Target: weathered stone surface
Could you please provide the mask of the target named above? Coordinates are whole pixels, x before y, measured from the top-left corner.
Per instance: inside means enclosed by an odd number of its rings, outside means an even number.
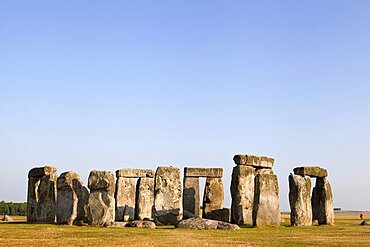
[[[46,175],[55,174],[57,173],[57,168],[55,167],[49,166],[47,165],[43,167],[38,167],[34,168],[29,171],[28,175],[29,179],[31,177],[40,178]]]
[[[55,167],[46,166],[46,167],[35,168],[30,170],[29,175],[28,185],[27,206],[27,222],[48,223],[54,223],[55,221],[56,208],[57,188],[57,176]]]
[[[135,219],[135,212],[136,190],[136,179],[134,178],[120,177],[117,178],[116,187],[115,199],[116,201],[116,221],[131,221]]]
[[[88,202],[88,216],[89,224],[95,226],[109,226],[114,223],[115,215],[115,200],[113,196],[108,191],[100,190],[102,191],[97,190],[91,191]]]
[[[132,221],[126,224],[126,227],[130,227],[143,228],[149,228],[154,229],[156,228],[156,224],[155,223],[151,221],[135,220],[136,221]]]
[[[305,166],[303,167],[298,167],[293,169],[295,175],[307,176],[314,177],[327,177],[328,175],[328,173],[326,169],[316,166]]]
[[[203,207],[203,218],[206,218],[208,213],[213,212],[211,211],[221,209],[223,208],[224,200],[224,194],[223,183],[222,178],[207,178],[206,181],[204,190]]]
[[[273,170],[269,168],[258,168],[260,169],[256,169],[256,175],[259,174],[267,174],[274,175]]]
[[[88,189],[84,186],[83,185],[80,191],[79,192],[78,199],[77,217],[76,219],[77,223],[75,224],[84,223],[82,222],[88,223],[88,216],[87,218],[88,212],[88,205],[89,193]]]
[[[85,200],[85,205],[87,204],[86,199],[82,198],[84,192],[83,191],[82,181],[77,173],[72,171],[63,173],[58,177],[57,184],[57,195],[56,216],[58,224],[66,224],[70,225],[75,224],[80,225],[85,217],[85,212],[80,210],[79,209],[79,202],[81,199],[80,206],[81,208],[81,202]]]
[[[6,215],[4,215],[3,220],[3,221],[8,222],[12,222],[13,220],[10,216]]]
[[[196,215],[192,213],[185,210],[183,210],[183,219],[195,218],[199,218],[199,215]]]
[[[184,170],[184,176],[187,177],[203,177],[218,178],[222,178],[223,176],[223,169],[221,168],[199,168],[189,167],[185,167]]]
[[[91,171],[88,181],[89,181],[88,185],[90,189],[90,193],[88,201],[88,221],[90,225],[99,226],[109,226],[114,223],[115,215],[115,205],[114,190],[115,192],[114,174],[106,171]]]
[[[315,187],[313,191],[312,200],[312,204],[314,216],[314,219],[317,219],[319,225],[334,225],[334,216],[333,199],[331,187],[329,181],[325,178],[318,178],[320,177],[316,178],[316,183]]]
[[[370,225],[370,221],[369,220],[366,220],[362,221],[360,225]]]
[[[237,225],[215,220],[196,218],[188,218],[190,219],[183,220],[179,222],[175,225],[176,228],[180,228],[198,230],[217,230],[215,229],[222,230],[237,230],[241,229]]]
[[[272,158],[261,156],[250,155],[244,154],[236,154],[233,159],[236,165],[243,165],[252,166],[258,168],[272,168],[274,164],[274,159]]]
[[[155,180],[155,195],[153,211],[153,215],[156,221],[160,223],[165,225],[170,224],[174,224],[178,221],[182,219],[183,208],[182,207],[182,192],[180,176],[180,172],[179,168],[173,167],[158,167],[156,171]]]
[[[90,172],[88,180],[88,188],[91,190],[104,190],[109,191],[110,196],[114,196],[115,188],[115,181],[114,174],[110,172],[106,171],[102,171],[94,170]]]
[[[232,199],[231,208],[231,222],[239,225],[246,224],[253,224],[252,214],[253,210],[254,194],[254,188],[255,168],[248,166],[235,166],[232,173],[231,188],[230,186]]]
[[[279,200],[278,194],[279,192],[278,180],[276,175],[262,174],[258,174],[255,178],[255,192],[254,197],[253,220],[253,225],[258,227],[261,226],[279,226],[281,217],[280,213]]]
[[[289,201],[291,210],[290,219],[292,226],[312,226],[312,217],[311,196],[310,194],[311,190],[311,181],[310,177],[306,176],[294,175],[290,174],[289,179]]]
[[[183,210],[193,214],[199,216],[200,210],[200,193],[199,178],[197,177],[184,177],[183,201]]]
[[[140,177],[146,178],[144,177],[153,178],[154,176],[154,171],[150,169],[136,169],[128,168],[124,168],[116,171],[116,176],[117,178],[121,177],[136,178],[142,178]]]
[[[152,214],[152,210],[154,203],[154,178],[139,178],[137,184],[137,188],[136,193],[135,218],[138,220],[143,220],[146,218],[151,219],[153,218]]]
[[[208,219],[216,220],[226,222],[230,222],[231,220],[231,210],[227,208],[224,208],[215,210],[212,211],[207,213],[205,218]]]

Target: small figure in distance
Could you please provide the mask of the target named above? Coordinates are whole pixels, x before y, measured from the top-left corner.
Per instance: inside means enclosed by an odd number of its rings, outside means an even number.
[[[363,214],[361,212],[360,217],[361,221],[363,218]]]

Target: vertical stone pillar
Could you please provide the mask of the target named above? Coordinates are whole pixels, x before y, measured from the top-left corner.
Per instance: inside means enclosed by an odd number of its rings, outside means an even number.
[[[233,168],[231,183],[231,195],[232,199],[231,210],[231,222],[239,225],[246,224],[253,224],[252,214],[253,210],[254,194],[254,186],[255,170],[253,167],[241,165],[238,165]]]
[[[58,177],[57,184],[58,191],[57,193],[57,197],[56,216],[58,224],[63,224],[74,225],[72,224],[80,225],[85,217],[85,212],[83,208],[87,204],[87,200],[86,194],[83,193],[85,189],[82,185],[82,181],[77,173],[71,171],[63,173]]]
[[[303,176],[290,174],[289,179],[289,201],[291,210],[290,219],[292,226],[312,226],[312,215],[311,198],[310,194],[311,190],[311,180],[309,176]]]
[[[116,193],[115,197],[116,201],[116,221],[133,221],[135,218],[135,211],[136,189],[136,178],[121,177],[117,177],[116,189]]]
[[[104,171],[97,171],[95,170],[90,172],[88,182],[88,186],[90,190],[90,195],[88,201],[88,220],[90,225],[99,226],[108,226],[113,224],[115,219],[115,200],[114,196],[115,188],[115,183],[114,174],[110,172]]]
[[[29,171],[28,176],[29,181],[28,182],[27,209],[27,222],[48,223],[54,223],[55,221],[56,206],[57,188],[57,168],[49,166],[43,166],[45,167],[34,168]]]
[[[316,183],[313,193],[314,191],[312,198],[312,204],[314,215],[314,216],[318,221],[319,225],[334,225],[334,216],[333,201],[333,197],[330,183],[329,182],[326,177],[317,177],[316,179]]]
[[[212,211],[221,209],[223,208],[224,200],[224,194],[222,178],[213,178],[207,177],[206,181],[203,200],[203,218],[207,218],[207,215],[211,213]]]
[[[149,178],[143,177],[138,179],[136,193],[135,217],[138,220],[151,219],[153,218],[152,214],[152,210],[154,202],[154,178]]]
[[[199,216],[200,210],[200,194],[199,177],[186,177],[185,175],[184,179],[183,200],[183,210],[185,210],[197,216]]]
[[[156,171],[155,178],[155,195],[154,200],[153,215],[155,220],[157,224],[174,224],[178,221],[182,219],[183,212],[182,203],[182,192],[180,176],[180,172],[179,168],[174,167],[158,167]]]
[[[278,180],[276,175],[266,174],[258,174],[255,178],[255,192],[254,197],[253,220],[253,226],[279,226],[281,219],[279,203],[279,199],[278,192],[279,194]]]

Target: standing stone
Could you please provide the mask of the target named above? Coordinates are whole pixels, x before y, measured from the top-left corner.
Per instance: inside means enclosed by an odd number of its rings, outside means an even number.
[[[255,187],[253,215],[253,225],[258,227],[261,226],[279,226],[281,218],[280,212],[279,201],[278,192],[279,194],[278,180],[276,175],[264,174],[258,174],[255,178]]]
[[[135,210],[136,188],[136,178],[119,177],[117,178],[116,189],[116,193],[115,197],[116,201],[116,221],[131,221],[135,219]]]
[[[318,198],[319,200],[317,193],[317,189],[315,186],[312,191],[311,203],[312,213],[312,219],[313,221],[318,220],[318,213],[319,205]]]
[[[291,211],[290,221],[292,226],[312,226],[312,212],[310,190],[311,192],[311,180],[309,176],[305,176],[295,175],[290,174],[289,179],[289,200]]]
[[[239,225],[248,224],[253,224],[253,217],[252,219],[254,196],[254,188],[255,168],[248,166],[235,166],[232,173],[231,188],[230,186],[232,199],[231,210],[231,222]]]
[[[29,171],[28,176],[28,184],[27,207],[27,222],[48,223],[54,223],[55,221],[56,206],[57,190],[57,168],[50,166],[43,166],[45,167],[34,168]]]
[[[319,176],[316,180],[316,184],[315,186],[312,200],[313,212],[315,212],[315,219],[317,219],[319,225],[334,225],[334,216],[333,201],[333,197],[332,193],[331,186],[327,178],[319,178]]]
[[[168,224],[174,224],[178,221],[182,219],[183,210],[182,205],[182,192],[180,176],[180,172],[179,168],[174,167],[158,167],[156,171],[155,178],[155,197],[154,201],[153,214],[155,221],[161,224],[167,225]]]
[[[199,178],[197,177],[184,177],[183,201],[183,210],[188,212],[197,216],[199,216],[200,208],[200,193]]]
[[[82,181],[77,173],[70,171],[61,174],[57,181],[57,186],[58,190],[57,195],[57,199],[56,216],[58,224],[66,224],[70,225],[75,224],[81,224],[85,216],[85,212],[80,210],[79,211],[79,207],[84,200],[85,199],[80,197],[83,196],[83,190]]]
[[[135,218],[138,220],[151,219],[153,218],[152,214],[152,210],[154,202],[154,178],[139,178],[137,184],[136,197],[135,214]]]
[[[218,210],[223,208],[224,200],[224,192],[222,178],[207,178],[206,180],[204,193],[203,204],[203,218],[208,218],[208,214],[215,210]]]
[[[90,195],[88,201],[88,219],[90,225],[99,226],[109,226],[114,223],[115,215],[115,202],[114,195],[115,189],[114,174],[110,172],[104,171],[97,171],[95,170],[90,172],[88,182],[88,186],[90,190]]]

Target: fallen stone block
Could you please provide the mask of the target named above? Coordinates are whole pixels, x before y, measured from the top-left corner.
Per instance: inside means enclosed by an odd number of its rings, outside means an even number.
[[[214,220],[197,218],[188,218],[190,219],[182,220],[175,224],[175,228],[179,228],[197,230],[238,230],[240,229],[238,225],[233,224]]]
[[[362,221],[360,225],[370,225],[370,221],[366,220]]]
[[[211,211],[207,213],[205,218],[224,222],[230,222],[231,218],[231,210],[227,208],[221,208],[223,209],[218,209]]]
[[[218,178],[222,178],[223,176],[223,169],[221,168],[199,168],[189,167],[185,167],[184,170],[184,176],[187,177],[201,177]]]
[[[126,227],[144,228],[156,229],[154,228],[156,228],[156,224],[154,222],[150,221],[138,220],[134,220],[136,221],[132,221],[126,224]]]
[[[293,169],[295,175],[307,176],[314,177],[321,177],[321,178],[329,176],[328,175],[328,173],[326,169],[316,166],[305,166],[303,167],[298,167]]]

